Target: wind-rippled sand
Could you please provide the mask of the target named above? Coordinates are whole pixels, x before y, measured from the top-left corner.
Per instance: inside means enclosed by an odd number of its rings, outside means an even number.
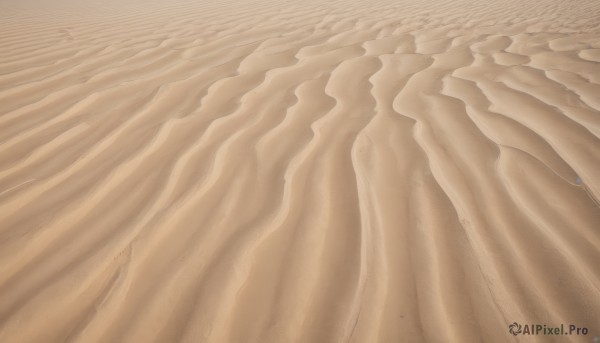
[[[0,0],[0,342],[430,342],[591,341],[600,331],[600,1],[465,1],[282,1]],[[586,337],[511,336],[507,325],[513,323],[572,324],[590,329]]]

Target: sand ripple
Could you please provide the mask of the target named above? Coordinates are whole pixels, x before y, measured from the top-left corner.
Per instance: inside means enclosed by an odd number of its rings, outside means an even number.
[[[600,95],[600,2],[543,0],[531,3],[471,1],[309,1],[302,4],[279,1],[230,2],[180,1],[0,1],[0,342],[508,342],[515,338],[507,332],[509,323],[577,324],[591,329],[586,341],[600,335]],[[545,342],[552,337],[530,337]]]

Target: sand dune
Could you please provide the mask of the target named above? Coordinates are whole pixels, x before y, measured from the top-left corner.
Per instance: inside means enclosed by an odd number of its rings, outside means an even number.
[[[592,341],[600,330],[600,1],[541,0],[537,2],[464,0],[293,1],[92,0],[0,1],[0,342],[513,342]],[[507,329],[512,322],[588,327],[587,336],[512,336]]]

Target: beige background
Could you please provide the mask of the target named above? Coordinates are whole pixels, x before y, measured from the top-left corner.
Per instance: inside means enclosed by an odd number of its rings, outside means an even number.
[[[575,324],[591,330],[583,343],[600,334],[600,2],[595,0],[492,1],[476,0],[282,1],[0,0],[0,342],[477,342],[531,342],[576,341],[574,337],[512,337],[508,332],[509,323]]]

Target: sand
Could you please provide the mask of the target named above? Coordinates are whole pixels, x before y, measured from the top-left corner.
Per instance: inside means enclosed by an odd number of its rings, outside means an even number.
[[[592,342],[600,333],[600,4],[597,0],[484,1],[480,0],[267,1],[119,0],[0,0],[0,342],[310,342]],[[587,336],[512,336],[507,327],[512,323],[587,327]]]

